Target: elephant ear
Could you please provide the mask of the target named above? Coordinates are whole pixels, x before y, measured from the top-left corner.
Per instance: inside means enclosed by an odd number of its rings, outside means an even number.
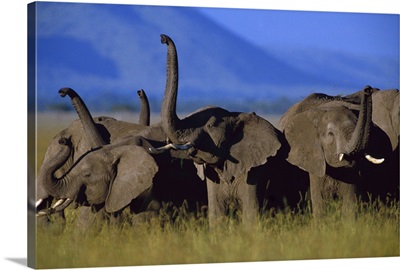
[[[222,177],[226,180],[230,180],[234,177],[236,178],[248,173],[253,168],[265,164],[268,158],[276,155],[281,146],[280,137],[280,132],[271,124],[269,122],[253,113],[247,114],[243,113],[239,114],[236,122],[237,126],[235,133],[234,131],[233,143],[230,149],[230,157],[225,162]]]
[[[393,150],[397,147],[398,143],[399,131],[399,116],[400,98],[398,90],[387,90],[383,91],[378,91],[373,94],[373,114],[372,119],[375,124],[385,132],[391,141],[392,149]]]
[[[140,146],[130,145],[123,145],[125,146],[114,147],[111,151],[115,159],[115,176],[114,180],[111,184],[105,204],[105,208],[107,212],[112,213],[120,210],[129,204],[134,199],[146,190],[151,187],[153,179],[158,170],[158,166],[150,154]]]
[[[319,140],[318,130],[316,124],[318,118],[322,111],[316,110],[310,110],[298,114],[291,118],[282,129],[290,147],[289,154],[287,160],[294,165],[295,165],[310,173],[320,176],[325,175],[326,165],[323,150]]]

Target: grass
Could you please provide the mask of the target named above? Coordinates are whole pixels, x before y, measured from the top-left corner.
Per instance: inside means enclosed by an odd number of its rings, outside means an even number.
[[[276,213],[273,217],[267,211],[259,218],[259,222],[249,231],[244,230],[236,219],[226,218],[219,227],[210,230],[205,216],[201,214],[186,213],[184,206],[175,211],[174,222],[170,222],[170,211],[163,211],[159,217],[152,218],[149,222],[134,227],[127,221],[120,225],[99,224],[99,229],[82,233],[76,226],[76,211],[68,209],[66,213],[67,221],[62,230],[56,225],[45,228],[37,227],[37,268],[63,268],[76,267],[149,265],[170,264],[205,263],[286,260],[380,257],[399,256],[399,214],[400,202],[385,203],[375,201],[361,204],[357,220],[345,220],[340,218],[340,202],[331,202],[327,216],[322,220],[317,221],[313,219],[309,208],[300,213],[288,210]],[[54,126],[48,125],[48,121],[38,121],[38,167],[49,142],[54,135],[69,124],[61,121]]]
[[[338,203],[332,202],[334,209],[323,220],[315,221],[308,210],[304,214],[295,213],[289,210],[277,213],[274,217],[266,215],[260,217],[260,222],[250,230],[244,230],[238,221],[227,217],[220,226],[212,230],[208,228],[206,217],[188,214],[180,208],[180,217],[173,222],[165,222],[168,218],[165,213],[153,218],[147,223],[133,227],[127,222],[119,226],[103,223],[97,232],[92,231],[81,233],[76,229],[74,211],[70,210],[66,213],[67,221],[63,232],[49,228],[37,228],[37,268],[113,266],[205,263],[257,261],[316,259],[377,257],[399,256],[399,203],[383,204],[379,202],[364,204],[356,220],[341,220]]]

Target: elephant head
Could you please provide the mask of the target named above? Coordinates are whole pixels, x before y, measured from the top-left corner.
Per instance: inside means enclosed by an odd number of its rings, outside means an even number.
[[[161,126],[170,143],[164,146],[156,148],[150,148],[151,152],[158,153],[170,149],[186,151],[185,158],[192,159],[195,163],[200,177],[206,181],[208,204],[208,217],[211,228],[218,223],[219,218],[225,214],[230,201],[237,201],[242,209],[244,227],[254,224],[260,206],[260,202],[257,197],[257,187],[265,176],[264,164],[269,160],[279,156],[284,136],[267,121],[253,113],[230,112],[222,108],[216,107],[208,107],[202,108],[182,119],[178,118],[176,111],[176,106],[178,90],[178,57],[174,42],[167,35],[161,35],[161,42],[167,45],[167,77],[161,113]]]
[[[224,180],[230,181],[249,172],[250,168],[265,164],[268,157],[275,156],[281,145],[279,138],[279,132],[267,121],[253,113],[242,113],[230,112],[220,107],[205,107],[194,112],[183,119],[179,119],[176,112],[176,106],[178,90],[178,58],[175,45],[171,38],[163,34],[160,41],[167,46],[167,77],[161,113],[161,125],[168,139],[171,143],[165,146],[150,151],[159,152],[167,149],[188,150],[188,156],[198,164],[206,164],[219,171],[219,177]]]
[[[281,128],[286,138],[291,147],[288,158],[288,161],[317,176],[323,177],[326,173],[327,165],[334,168],[347,167],[353,167],[360,158],[364,157],[371,162],[378,164],[383,162],[384,159],[375,158],[367,153],[370,131],[372,123],[372,101],[371,94],[373,90],[371,87],[365,87],[359,108],[358,118],[353,111],[354,105],[336,101],[327,102],[292,115],[290,119],[283,118],[286,124]]]
[[[54,137],[47,149],[38,174],[37,187],[37,198],[36,207],[38,208],[49,196],[48,192],[44,189],[44,175],[48,174],[49,167],[53,164],[61,171],[57,172],[61,175],[69,169],[74,161],[81,155],[92,148],[96,145],[102,145],[106,143],[103,137],[97,135],[99,126],[94,121],[88,109],[77,93],[73,90],[68,88],[64,88],[59,91],[60,96],[70,95],[73,105],[77,112],[80,118],[80,121],[74,121],[70,126],[70,127],[62,131]],[[86,133],[87,139],[83,139],[82,130],[82,126],[87,126]],[[97,123],[105,120],[105,117],[101,117],[97,119]],[[68,145],[63,145],[64,140],[68,140]],[[65,151],[65,147],[69,149],[69,152]],[[92,135],[95,131],[96,135]]]
[[[104,146],[88,152],[75,162],[69,171],[59,178],[55,177],[54,172],[58,169],[59,163],[56,159],[49,166],[47,173],[44,177],[44,187],[53,197],[61,199],[50,209],[53,212],[61,211],[71,203],[77,196],[81,189],[84,191],[86,199],[90,205],[102,205],[104,202],[105,210],[110,213],[116,212],[122,209],[146,190],[152,185],[152,180],[158,169],[158,167],[154,160],[142,147],[123,143],[117,143]],[[71,151],[70,142],[67,138],[63,138],[59,142],[61,149],[59,159],[66,159]]]
[[[55,177],[60,177],[69,170],[74,162],[81,156],[91,149],[93,149],[100,145],[111,143],[141,130],[145,127],[144,126],[122,121],[118,121],[112,117],[102,116],[93,118],[85,104],[78,94],[72,88],[63,88],[58,91],[61,97],[70,96],[72,103],[78,114],[79,118],[71,123],[70,126],[59,133],[54,137],[47,149],[39,171],[37,179],[36,206],[38,210],[42,209],[52,198],[44,188],[44,176],[49,174],[49,169],[54,162],[59,169],[55,172]],[[68,146],[70,149],[67,156],[63,157],[63,145],[60,141],[68,140]],[[143,115],[147,115],[148,111],[145,110]]]
[[[131,202],[135,198],[151,186],[153,177],[158,170],[158,167],[153,159],[142,147],[128,144],[123,141],[115,144],[110,144],[106,145],[100,133],[97,129],[88,109],[75,91],[69,88],[63,88],[59,92],[62,97],[69,95],[82,123],[85,139],[89,142],[91,149],[78,158],[71,166],[69,170],[60,177],[56,177],[55,173],[71,154],[72,146],[70,139],[63,137],[58,141],[58,154],[49,162],[43,167],[42,183],[45,190],[52,196],[60,199],[50,208],[52,212],[61,211],[77,198],[80,191],[84,190],[86,200],[92,205],[99,205],[105,203],[105,210],[108,212],[115,212],[120,210]]]

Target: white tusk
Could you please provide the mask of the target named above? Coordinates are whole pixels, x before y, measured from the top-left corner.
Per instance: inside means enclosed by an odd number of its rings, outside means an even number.
[[[171,148],[171,144],[167,144],[169,145],[161,146],[163,147],[153,148],[154,147],[149,148],[149,151],[152,153],[157,154],[162,153]]]
[[[63,209],[68,206],[69,206],[69,205],[72,201],[72,199],[71,198],[67,198],[67,199],[60,200],[52,207],[50,208],[54,209],[59,206],[62,206],[62,210]],[[58,203],[60,204],[57,204]]]
[[[36,217],[40,217],[48,214],[45,213],[47,212],[41,211],[37,213],[36,216]]]
[[[46,209],[38,212],[36,215],[38,217],[48,215],[64,210],[64,208],[68,207],[73,200],[70,198],[66,198],[68,199],[61,199],[57,201],[54,205],[49,208]],[[56,209],[57,207],[61,207],[61,209]]]
[[[43,201],[43,199],[40,199],[36,202],[35,207],[37,208]]]
[[[187,150],[193,147],[193,144],[189,142],[187,143],[182,145],[180,144],[171,144],[171,147],[176,150]]]
[[[369,161],[374,164],[379,164],[383,163],[385,159],[384,158],[378,159],[373,157],[369,155],[365,155],[365,158]]]
[[[60,205],[61,205],[68,199],[61,199],[57,201],[51,208],[53,208],[53,209],[59,206]]]
[[[345,154],[341,153],[339,155],[339,161],[342,161],[344,157],[344,155]]]
[[[167,150],[173,148],[171,149],[180,150],[187,150],[194,146],[189,142],[185,144],[175,144],[171,143],[161,147],[157,148],[149,148],[149,151],[156,154],[161,153]]]

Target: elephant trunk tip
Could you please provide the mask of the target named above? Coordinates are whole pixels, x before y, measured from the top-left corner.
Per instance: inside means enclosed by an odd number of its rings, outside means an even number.
[[[137,91],[137,94],[139,98],[146,101],[147,103],[147,97],[145,91],[142,89],[141,89]]]
[[[169,45],[170,38],[168,38],[170,37],[164,34],[159,35],[161,36],[161,42],[162,44],[166,44]]]
[[[363,91],[366,96],[368,96],[372,95],[373,91],[374,93],[375,88],[373,88],[369,85],[365,86],[365,87]]]
[[[74,96],[76,96],[76,92],[71,88],[65,87],[63,88],[62,88],[57,92],[59,93],[61,97],[66,97],[64,96],[68,95],[72,98]]]

